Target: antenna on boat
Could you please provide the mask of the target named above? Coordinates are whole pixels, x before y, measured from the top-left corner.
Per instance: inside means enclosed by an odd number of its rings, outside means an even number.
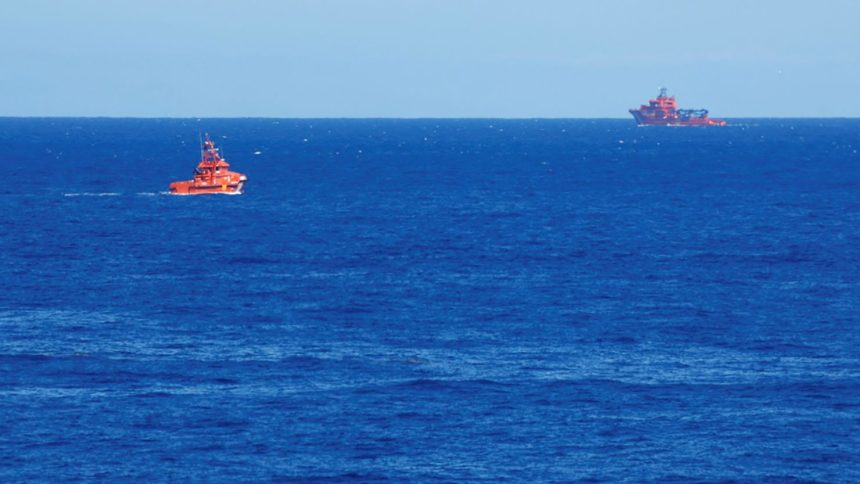
[[[200,130],[198,130],[199,145],[198,146],[200,147],[201,161],[205,160],[204,159],[204,151],[202,138],[202,134]]]

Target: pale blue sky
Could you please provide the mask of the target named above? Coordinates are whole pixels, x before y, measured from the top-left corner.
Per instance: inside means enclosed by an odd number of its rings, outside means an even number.
[[[723,0],[717,1],[669,0],[233,0],[0,0],[0,116],[207,116],[336,117],[627,117],[627,110],[655,95],[658,86],[666,85],[684,107],[707,107],[714,116],[860,116],[860,0]]]

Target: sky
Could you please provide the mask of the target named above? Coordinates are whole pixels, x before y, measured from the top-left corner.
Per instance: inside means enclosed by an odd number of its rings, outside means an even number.
[[[714,117],[860,117],[860,1],[849,0],[295,0],[0,0],[0,116],[240,117],[486,117],[613,118],[630,116],[626,111],[655,96],[660,86],[667,86],[683,108],[708,108]]]

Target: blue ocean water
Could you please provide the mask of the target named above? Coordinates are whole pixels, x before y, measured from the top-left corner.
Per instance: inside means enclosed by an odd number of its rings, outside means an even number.
[[[276,120],[10,119],[0,119],[0,348],[0,480],[429,481],[859,481],[860,471],[860,120],[742,120],[725,129],[637,128],[625,120]],[[235,169],[250,177],[244,196],[174,197],[162,194],[171,180],[188,178],[198,159],[198,132],[210,131]]]

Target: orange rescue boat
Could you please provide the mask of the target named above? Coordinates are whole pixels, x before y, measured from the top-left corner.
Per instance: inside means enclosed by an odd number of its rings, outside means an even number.
[[[170,194],[183,195],[216,194],[232,194],[237,195],[242,193],[247,177],[243,174],[229,170],[229,165],[223,158],[207,133],[202,145],[201,160],[197,167],[191,180],[172,182],[169,187]]]

